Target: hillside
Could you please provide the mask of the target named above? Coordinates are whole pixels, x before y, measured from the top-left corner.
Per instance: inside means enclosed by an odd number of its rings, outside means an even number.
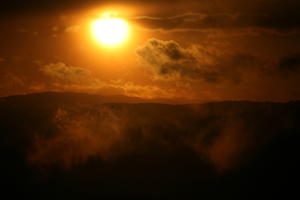
[[[224,102],[176,105],[156,103],[147,103],[140,99],[125,97],[107,97],[70,93],[44,93],[38,94],[0,98],[1,156],[2,160],[1,169],[2,188],[11,194],[23,194],[36,199],[71,198],[120,197],[141,198],[152,197],[156,199],[168,197],[188,198],[194,196],[215,199],[219,198],[244,199],[244,193],[254,198],[261,194],[267,197],[281,195],[286,196],[295,194],[296,185],[292,184],[299,172],[297,148],[300,130],[300,102],[279,103],[263,102]]]

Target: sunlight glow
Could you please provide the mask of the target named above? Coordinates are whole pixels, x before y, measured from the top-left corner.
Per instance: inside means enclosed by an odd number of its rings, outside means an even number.
[[[104,45],[109,46],[115,46],[122,43],[127,39],[129,32],[129,26],[127,22],[123,19],[114,17],[111,16],[110,13],[105,13],[101,18],[96,20],[92,22],[92,27],[91,25],[92,33],[93,35],[96,40]]]

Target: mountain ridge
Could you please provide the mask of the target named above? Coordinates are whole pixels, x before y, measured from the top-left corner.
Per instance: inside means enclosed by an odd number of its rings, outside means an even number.
[[[81,101],[83,98],[87,98],[93,102],[93,98],[95,103],[135,103],[133,104],[140,103],[152,103],[165,104],[178,105],[199,104],[203,104],[226,103],[234,103],[238,102],[251,103],[290,103],[299,103],[300,100],[280,101],[266,101],[242,100],[232,100],[208,101],[194,100],[175,98],[176,99],[153,98],[149,98],[149,99],[137,97],[122,95],[106,95],[86,93],[76,92],[58,92],[49,91],[45,92],[33,93],[24,94],[20,94],[8,96],[0,97],[0,102],[6,100],[33,98],[51,98],[55,97],[60,98],[67,98],[70,102],[73,99],[79,98]]]
[[[93,197],[121,196],[133,198],[139,195],[158,197],[165,196],[176,197],[187,194],[200,197],[204,195],[208,199],[219,199],[225,195],[229,199],[244,199],[245,193],[256,196],[260,190],[267,196],[270,192],[274,193],[273,187],[282,189],[275,192],[285,194],[290,188],[297,187],[290,183],[286,186],[286,177],[294,177],[298,172],[297,151],[300,129],[300,101],[282,103],[239,101],[216,102],[196,104],[129,103],[116,102],[111,104],[110,98],[104,99],[92,95],[51,93],[37,94],[0,98],[0,155],[3,161],[0,167],[1,187],[13,192],[38,199],[45,196],[36,193],[36,187],[44,194],[56,190],[60,197],[86,199],[86,192]],[[57,198],[54,193],[49,199]],[[278,176],[283,183],[277,181]]]

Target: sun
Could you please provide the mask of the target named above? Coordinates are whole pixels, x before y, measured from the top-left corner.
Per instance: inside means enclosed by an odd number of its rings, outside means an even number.
[[[125,42],[128,36],[129,32],[129,27],[128,23],[124,19],[111,16],[111,14],[109,13],[105,13],[101,18],[93,21],[91,27],[92,33],[97,42],[99,42],[106,46],[113,47],[111,46],[116,46]]]

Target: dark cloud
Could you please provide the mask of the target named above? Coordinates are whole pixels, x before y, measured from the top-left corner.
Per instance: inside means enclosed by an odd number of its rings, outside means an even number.
[[[156,39],[151,39],[142,46],[137,49],[137,54],[141,60],[141,65],[152,73],[152,78],[161,84],[168,84],[175,89],[175,93],[183,90],[190,91],[199,96],[206,91],[204,96],[213,94],[213,98],[230,99],[238,94],[242,96],[241,99],[252,99],[254,97],[261,100],[266,99],[276,99],[281,102],[284,99],[297,99],[299,96],[299,88],[295,85],[299,85],[299,57],[294,55],[290,56],[275,57],[271,59],[262,56],[236,51],[229,51],[225,53],[223,49],[219,49],[212,46],[196,45],[184,47],[173,41],[164,41]],[[177,88],[172,85],[182,85],[184,88]]]
[[[209,28],[231,28],[239,26],[244,26],[247,24],[242,24],[240,18],[243,17],[238,14],[229,14],[231,13],[225,14],[226,13],[220,14],[216,14],[194,13],[189,13],[181,15],[168,17],[157,18],[159,17],[153,17],[141,16],[136,18],[136,20],[147,27],[152,29],[173,30],[175,29],[180,30],[180,29],[187,30],[208,29]]]
[[[200,64],[196,57],[196,51],[193,49],[184,48],[174,41],[164,41],[153,38],[147,41],[145,45],[137,49],[137,53],[143,61],[151,67],[155,76],[156,74],[158,79],[159,77],[175,79],[180,78],[196,79],[203,78],[209,81],[214,81],[214,72],[207,71],[198,64]]]
[[[164,41],[156,39],[150,39],[145,45],[137,49],[137,53],[144,62],[151,67],[151,69],[155,77],[159,78],[175,80],[181,79],[196,80],[203,80],[210,83],[215,83],[226,80],[233,82],[241,82],[241,75],[246,71],[252,67],[257,68],[260,61],[254,56],[246,54],[236,54],[221,56],[212,54],[205,49],[196,46],[187,48],[182,47],[174,41]],[[211,60],[211,61],[204,60],[206,59]],[[207,57],[202,60],[203,57]]]
[[[281,71],[288,72],[298,72],[300,68],[300,54],[296,54],[288,56],[282,58],[279,62],[278,66]]]
[[[279,30],[285,30],[296,29],[300,28],[300,17],[298,13],[294,13],[292,14],[287,12],[286,14],[282,13],[246,13],[231,12],[227,13],[189,13],[181,15],[168,17],[155,17],[141,16],[134,19],[143,26],[150,29],[154,29],[170,31],[175,30],[185,30],[187,31],[192,30],[219,29],[254,28],[272,29]]]

